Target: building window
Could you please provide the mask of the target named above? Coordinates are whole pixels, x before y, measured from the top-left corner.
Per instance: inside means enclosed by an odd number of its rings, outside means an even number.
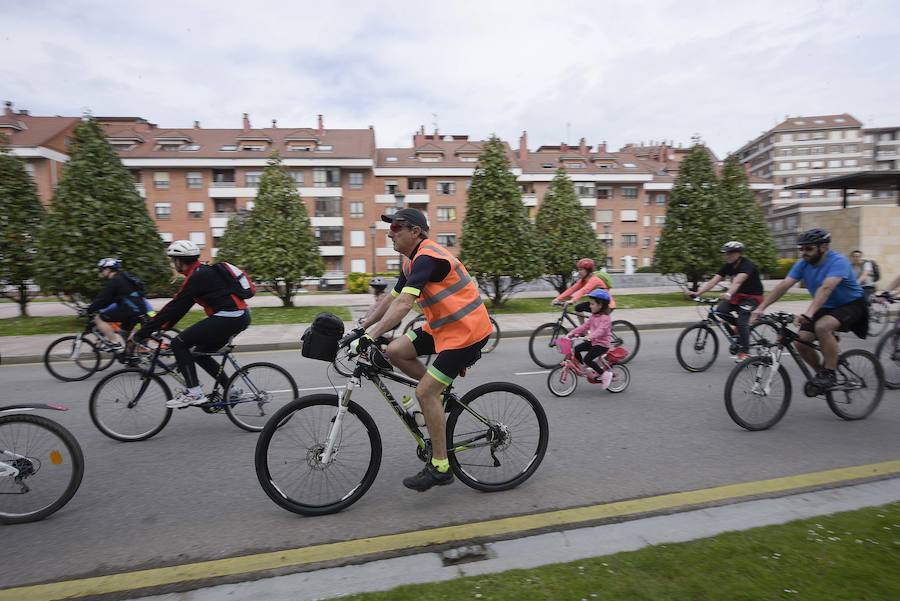
[[[189,240],[198,246],[198,248],[204,248],[206,244],[206,232],[189,232]]]
[[[313,169],[313,183],[314,187],[340,187],[340,168],[317,168],[319,167]]]
[[[350,247],[365,247],[365,231],[361,230],[352,230],[350,233]]]
[[[385,180],[384,185],[385,183],[385,194],[392,195],[396,195],[399,191],[399,186],[397,180]]]
[[[656,194],[655,197],[655,201],[656,205],[660,206],[664,206],[666,203],[666,194]]]
[[[609,199],[611,196],[611,188],[605,187],[601,188],[599,186],[596,190],[596,199]]]
[[[154,188],[159,189],[169,189],[169,172],[154,172],[153,179]]]
[[[163,243],[170,243],[174,240],[173,235],[171,232],[159,232],[159,235]]]
[[[367,273],[366,263],[366,259],[351,259],[351,272],[362,273]]]
[[[848,144],[844,145],[844,152],[847,153],[853,153],[858,152],[858,148],[857,144]]]
[[[386,267],[388,271],[399,271],[400,267],[400,259],[395,258],[391,258],[386,260]]]
[[[245,183],[247,187],[251,187],[253,188],[258,187],[262,176],[262,172],[245,172]]]
[[[437,182],[437,193],[443,195],[450,195],[455,194],[456,190],[456,182]]]
[[[204,209],[204,202],[188,202],[188,211],[190,218],[194,219],[198,219],[202,218]]]
[[[643,248],[649,248],[651,244],[651,237],[648,236],[643,238]]]
[[[350,203],[350,217],[356,218],[360,218],[364,216],[364,203],[362,202],[355,201]]]
[[[456,220],[456,207],[437,207],[436,217],[437,221],[443,221],[443,222]]]
[[[563,163],[566,169],[580,169],[585,167],[584,162],[578,161],[567,161]]]
[[[343,228],[339,226],[323,226],[315,228],[314,233],[319,246],[338,246],[342,245],[342,234]]]
[[[349,172],[349,180],[348,184],[351,189],[361,189],[363,186],[363,172]]]
[[[197,189],[202,188],[203,184],[203,178],[201,172],[188,172],[186,175],[186,182],[187,188],[192,189]]]
[[[847,159],[843,161],[843,165],[846,167],[855,167],[859,164],[857,159]]]
[[[155,203],[155,215],[157,219],[171,219],[171,203]]]
[[[315,198],[315,208],[314,217],[341,217],[341,198]]]
[[[664,215],[657,215],[655,218],[655,224],[658,225],[664,225],[666,222],[666,216]]]
[[[638,194],[638,190],[637,187],[631,186],[623,186],[621,189],[621,194],[623,198],[627,198],[632,199],[637,198]]]
[[[596,191],[594,183],[588,183],[580,182],[575,184],[576,192],[579,197],[590,198],[595,198]]]
[[[784,142],[789,142],[793,141],[793,135],[789,133],[786,133],[781,135],[781,141]]]
[[[389,216],[394,215],[399,209],[395,206],[390,205],[392,206],[389,206],[385,207],[384,211],[384,215]]]
[[[786,163],[780,163],[779,168],[779,170],[784,171],[788,171],[793,169],[793,164],[788,162],[784,162]]]
[[[638,210],[620,210],[620,220],[623,222],[638,222]]]
[[[622,234],[622,240],[621,247],[636,247],[638,242],[638,234]]]
[[[289,174],[295,186],[302,186],[304,182],[304,176],[302,170],[290,170]]]
[[[595,213],[597,222],[604,223],[611,223],[613,220],[613,210],[596,210]]]
[[[427,182],[426,178],[407,178],[407,188],[409,192],[414,190],[421,191],[427,190]]]
[[[448,233],[444,234],[437,234],[437,243],[445,247],[450,248],[456,246],[456,234],[452,233]]]
[[[837,159],[835,160],[829,160],[827,164],[829,168],[836,168],[841,166],[842,162],[841,160]]]

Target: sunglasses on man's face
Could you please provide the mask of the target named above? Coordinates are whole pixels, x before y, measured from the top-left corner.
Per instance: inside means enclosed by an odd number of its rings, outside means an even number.
[[[410,229],[416,226],[413,226],[406,222],[402,221],[396,221],[396,220],[390,223],[390,230],[395,233],[400,231],[402,229],[406,228]]]

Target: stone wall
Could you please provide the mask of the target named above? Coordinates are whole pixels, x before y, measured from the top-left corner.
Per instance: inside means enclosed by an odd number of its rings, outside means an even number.
[[[806,213],[802,213],[802,230],[817,227],[825,228],[832,233],[832,249],[845,254],[857,249],[861,250],[866,258],[870,258],[878,262],[882,272],[882,280],[891,280],[900,270],[900,206],[860,206],[837,210]]]

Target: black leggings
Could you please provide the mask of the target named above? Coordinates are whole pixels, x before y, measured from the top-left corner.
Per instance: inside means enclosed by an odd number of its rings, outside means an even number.
[[[590,341],[585,341],[580,343],[573,348],[574,353],[579,362],[585,363],[599,373],[605,370],[600,365],[593,360],[601,356],[608,351],[608,347],[592,345]],[[587,353],[584,359],[582,359],[581,353],[587,351]]]
[[[215,352],[224,346],[232,336],[246,329],[250,323],[250,316],[249,311],[245,311],[242,317],[226,317],[210,316],[187,328],[174,338],[171,345],[179,371],[184,378],[186,387],[191,388],[199,385],[195,363],[199,365],[220,384],[224,387],[228,379],[223,372],[219,374],[220,364],[215,358],[208,356],[193,357],[192,348],[198,352]]]
[[[736,328],[738,336],[738,346],[739,352],[749,353],[750,324],[749,323],[752,311],[760,304],[754,299],[750,298],[744,298],[737,304],[731,304],[730,300],[721,300],[716,307],[716,312],[728,323]],[[737,319],[733,316],[732,312],[737,312]]]

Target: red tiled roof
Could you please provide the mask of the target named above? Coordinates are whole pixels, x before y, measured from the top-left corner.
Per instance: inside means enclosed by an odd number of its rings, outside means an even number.
[[[416,147],[396,148],[378,148],[376,165],[383,168],[398,167],[443,168],[474,168],[476,163],[460,160],[460,154],[467,154],[480,153],[485,142],[458,139],[452,140],[436,140],[429,138],[425,143]],[[442,152],[444,156],[440,162],[425,162],[419,161],[415,154],[422,151],[429,153]],[[517,166],[515,156],[508,142],[502,141],[508,159],[513,167]],[[387,157],[396,157],[397,161],[387,161]]]
[[[774,127],[772,131],[782,131],[835,128],[861,127],[862,123],[847,113],[837,115],[805,116],[791,117]]]
[[[24,126],[24,130],[18,131],[3,128],[9,137],[9,145],[15,147],[34,147],[41,146],[59,135],[69,128],[73,128],[81,120],[76,117],[40,117],[18,114],[11,116],[14,120]]]

